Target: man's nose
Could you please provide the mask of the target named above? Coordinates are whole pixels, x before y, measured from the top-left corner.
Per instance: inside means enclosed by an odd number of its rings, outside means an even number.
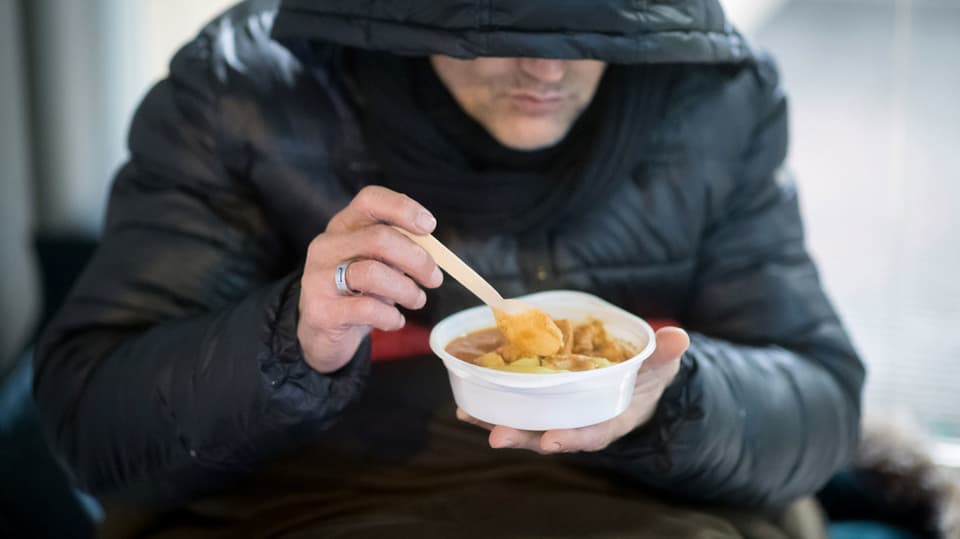
[[[529,76],[543,82],[557,82],[563,79],[566,69],[565,60],[534,58],[520,58],[519,63],[521,70]]]

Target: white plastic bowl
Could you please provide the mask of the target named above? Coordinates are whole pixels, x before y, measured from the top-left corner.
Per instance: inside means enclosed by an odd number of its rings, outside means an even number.
[[[458,359],[444,350],[449,341],[478,329],[493,326],[495,322],[488,306],[473,307],[447,317],[434,327],[430,336],[430,346],[447,368],[454,397],[458,406],[473,417],[494,424],[535,431],[563,428],[575,428],[603,422],[622,413],[629,404],[637,373],[644,360],[651,355],[655,347],[654,331],[644,320],[595,296],[581,292],[560,290],[536,293],[519,298],[539,308],[555,319],[568,319],[575,323],[583,322],[592,317],[602,321],[609,334],[632,343],[640,349],[639,353],[630,359],[611,366],[587,371],[541,374],[507,372],[483,367]]]

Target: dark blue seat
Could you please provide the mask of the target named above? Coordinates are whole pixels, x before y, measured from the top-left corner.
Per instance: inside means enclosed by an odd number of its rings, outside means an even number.
[[[0,537],[85,538],[94,536],[95,524],[102,514],[96,500],[73,489],[65,472],[52,456],[40,429],[31,395],[32,370],[29,354],[25,354],[0,384],[0,485]]]

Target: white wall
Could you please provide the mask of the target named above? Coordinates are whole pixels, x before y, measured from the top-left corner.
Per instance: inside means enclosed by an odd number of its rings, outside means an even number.
[[[763,25],[764,22],[775,13],[777,9],[787,2],[787,0],[721,0],[728,19],[732,21],[740,31],[750,34]]]
[[[44,229],[83,229],[96,232],[100,227],[109,183],[116,169],[126,159],[125,138],[132,114],[143,95],[154,82],[165,75],[167,63],[176,49],[192,37],[206,20],[231,3],[225,0],[89,0],[82,2],[71,0],[31,0],[33,64],[38,81],[35,95],[38,127],[44,134],[37,174],[44,188],[41,197],[39,220]]]
[[[145,88],[149,83],[165,76],[170,58],[181,45],[193,37],[202,26],[216,15],[237,2],[237,0],[139,0],[142,6],[144,25],[142,39],[142,58],[144,71],[138,83]]]
[[[28,183],[29,171],[22,62],[19,29],[16,23],[19,19],[18,2],[0,1],[0,249],[0,344],[0,372],[4,371],[33,320],[37,308],[36,283],[33,272],[33,262],[28,245],[32,206]]]
[[[45,230],[75,230],[79,228],[93,232],[99,228],[108,179],[122,157],[122,144],[126,121],[121,112],[131,107],[132,81],[140,77],[137,59],[137,26],[141,18],[138,3],[125,0],[91,0],[80,2],[65,0],[31,0],[26,7],[29,11],[29,62],[35,78],[30,98],[33,102],[36,147],[35,170],[39,190],[38,225]]]

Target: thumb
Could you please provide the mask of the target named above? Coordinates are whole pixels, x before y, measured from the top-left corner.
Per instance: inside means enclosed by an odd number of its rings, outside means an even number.
[[[641,366],[640,372],[657,371],[666,368],[674,371],[678,368],[680,359],[683,353],[688,349],[690,341],[688,335],[683,329],[675,327],[663,327],[656,332],[656,348],[650,357]]]

